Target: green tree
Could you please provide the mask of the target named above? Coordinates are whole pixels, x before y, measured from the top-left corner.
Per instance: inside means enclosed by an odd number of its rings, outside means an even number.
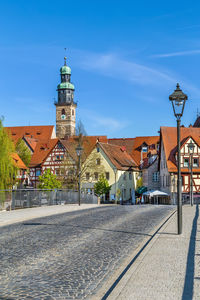
[[[56,175],[55,175],[52,173],[51,173],[50,169],[48,169],[40,176],[39,177],[39,181],[40,183],[38,187],[41,189],[54,189],[61,188],[61,183],[58,179],[57,181]]]
[[[106,194],[110,191],[111,187],[110,187],[108,182],[106,178],[105,179],[104,175],[101,175],[98,182],[96,184],[95,182],[94,189],[95,194],[96,194],[101,197],[105,194]]]
[[[26,166],[30,166],[29,165],[31,159],[31,155],[30,151],[22,139],[19,139],[16,144],[16,148],[15,146],[16,151]]]
[[[3,126],[3,121],[1,117],[0,122],[0,189],[7,189],[12,187],[15,182],[16,175],[17,171],[17,167],[15,166],[11,155],[14,151],[14,145],[10,137],[6,131]]]

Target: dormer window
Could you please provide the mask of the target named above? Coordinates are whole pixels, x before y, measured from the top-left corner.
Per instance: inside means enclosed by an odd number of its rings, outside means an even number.
[[[142,146],[142,152],[147,152],[148,151],[148,147],[146,146]]]

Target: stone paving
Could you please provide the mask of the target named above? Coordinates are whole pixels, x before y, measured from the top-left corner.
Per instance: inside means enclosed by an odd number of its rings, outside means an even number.
[[[145,238],[150,237],[150,233],[174,208],[170,206],[100,206],[100,207],[86,210],[76,211],[29,220],[0,228],[1,233],[0,238],[0,299],[19,299],[58,300],[65,299],[69,300],[74,299],[91,299],[105,281],[112,277],[113,273],[120,265],[141,242]]]
[[[183,232],[181,235],[177,235],[177,214],[174,215],[160,231],[141,254],[113,291],[106,299],[109,300],[131,300],[135,299],[140,300],[200,300],[200,226],[199,207],[195,205],[194,207],[186,206],[183,207]]]

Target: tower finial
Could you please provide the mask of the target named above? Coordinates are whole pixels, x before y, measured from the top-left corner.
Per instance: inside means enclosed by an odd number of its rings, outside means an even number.
[[[66,59],[67,59],[65,55],[64,60],[64,64],[66,67]],[[66,48],[64,48],[64,49],[66,53]]]

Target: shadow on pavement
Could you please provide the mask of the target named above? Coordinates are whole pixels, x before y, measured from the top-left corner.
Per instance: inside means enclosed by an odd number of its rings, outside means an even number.
[[[185,279],[183,292],[182,296],[182,300],[186,300],[194,298],[193,297],[194,278],[194,274],[195,254],[195,248],[197,229],[197,222],[199,215],[199,208],[197,204],[196,207],[196,211],[194,219],[190,238],[189,249],[187,258],[187,262]]]
[[[94,230],[105,231],[117,233],[122,233],[134,235],[139,235],[152,237],[152,235],[145,233],[139,232],[135,232],[119,230],[115,230],[103,228],[94,227],[88,226],[78,225],[62,224],[64,225],[53,224],[34,222],[30,222],[28,223],[23,223],[24,226],[58,226],[73,227],[71,228],[77,227],[81,228]]]

